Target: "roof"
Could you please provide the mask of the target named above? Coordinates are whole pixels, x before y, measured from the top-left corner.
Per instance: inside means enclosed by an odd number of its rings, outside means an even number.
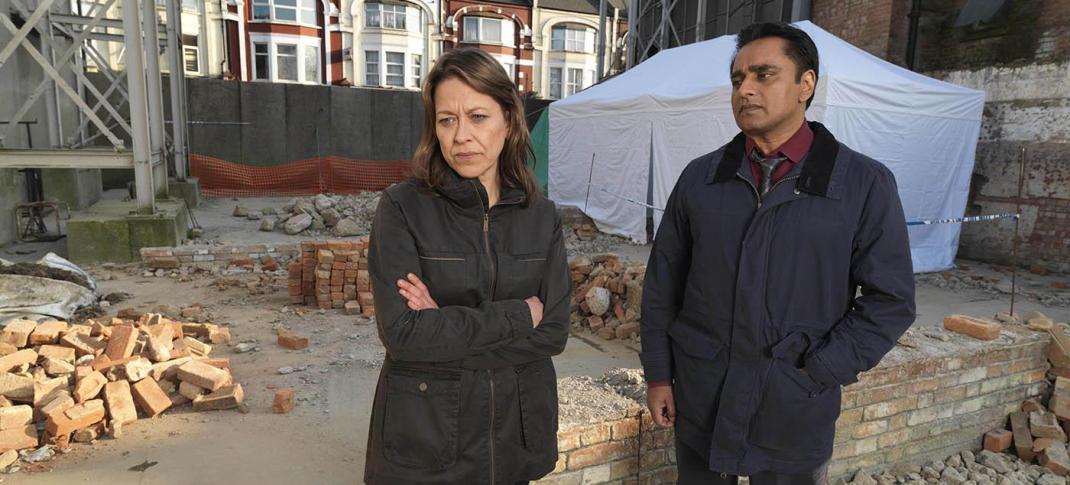
[[[543,8],[596,15],[599,13],[599,0],[540,0],[539,6]],[[626,11],[627,5],[626,0],[607,0],[607,15],[612,18],[612,8],[617,8],[622,12]]]

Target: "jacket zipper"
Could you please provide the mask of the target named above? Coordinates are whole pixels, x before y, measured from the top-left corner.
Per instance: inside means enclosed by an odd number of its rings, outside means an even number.
[[[752,182],[741,175],[737,173],[736,176],[745,182],[752,190],[756,198],[757,202],[757,208],[761,208],[763,204],[761,196],[758,190]],[[775,183],[773,185],[770,189],[770,192],[777,186],[786,181],[791,180],[799,179],[799,175],[790,177],[783,178]]]
[[[489,485],[495,485],[495,474],[496,470],[495,457],[495,427],[496,411],[494,375],[494,369],[488,369],[488,378],[490,398],[489,409],[489,455],[490,463],[489,472],[490,478]],[[489,264],[491,301],[493,302],[496,284],[496,269],[489,239],[489,230],[490,208],[484,205],[481,197],[479,197],[480,203],[484,213],[483,218],[483,232],[485,248],[485,252]]]

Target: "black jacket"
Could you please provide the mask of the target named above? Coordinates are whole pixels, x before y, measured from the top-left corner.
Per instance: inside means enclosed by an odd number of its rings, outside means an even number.
[[[810,153],[759,202],[751,168],[743,162],[745,137],[741,134],[723,148],[694,160],[685,168],[671,194],[652,249],[645,282],[641,325],[642,361],[647,381],[673,380],[677,412],[676,433],[683,442],[709,458],[711,469],[746,476],[758,471],[801,473],[812,471],[831,458],[835,423],[840,411],[841,387],[857,381],[856,374],[874,367],[915,320],[914,283],[907,229],[893,174],[885,166],[841,144],[819,123],[810,123],[815,137]]]
[[[488,211],[487,195],[479,181],[452,176],[448,185],[430,192],[415,180],[395,185],[383,192],[372,229],[369,258],[379,334],[387,354],[377,386],[369,432],[365,479],[368,484],[507,484],[540,478],[552,471],[557,460],[557,400],[555,371],[550,357],[563,351],[568,336],[571,283],[560,221],[553,203],[541,197],[525,208],[523,191],[504,188],[500,202]],[[409,271],[422,278],[440,309],[411,311],[395,286]],[[533,330],[530,311],[524,299],[537,295],[545,304],[543,321]]]

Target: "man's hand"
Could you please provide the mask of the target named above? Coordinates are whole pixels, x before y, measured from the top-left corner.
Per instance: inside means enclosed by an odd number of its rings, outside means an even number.
[[[537,328],[541,323],[543,316],[544,305],[539,298],[534,296],[524,300],[528,305],[530,310],[533,328]]]
[[[664,386],[648,387],[647,394],[647,403],[653,419],[656,425],[663,428],[673,427],[675,421],[676,411],[672,390],[672,385]]]
[[[399,293],[407,300],[409,309],[416,310],[435,309],[439,308],[437,304],[432,298],[428,289],[420,279],[414,274],[408,272],[407,277],[408,281],[400,279],[397,282]]]

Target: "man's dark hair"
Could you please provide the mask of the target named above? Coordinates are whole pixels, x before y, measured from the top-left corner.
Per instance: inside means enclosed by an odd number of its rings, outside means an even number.
[[[730,70],[740,50],[749,43],[764,38],[777,37],[785,40],[785,53],[794,63],[796,67],[796,83],[800,82],[803,73],[809,70],[813,70],[815,74],[815,93],[819,70],[819,57],[817,48],[810,36],[803,30],[783,22],[763,22],[749,25],[738,34],[736,40],[736,49],[733,55]],[[813,100],[814,94],[807,100],[806,107],[808,108]]]

